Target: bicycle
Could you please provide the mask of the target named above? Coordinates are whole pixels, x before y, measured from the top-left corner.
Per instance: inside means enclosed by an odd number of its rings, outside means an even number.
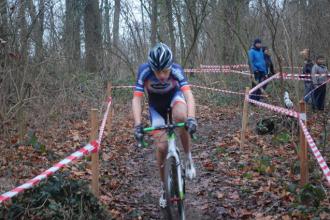
[[[185,192],[185,169],[182,162],[181,162],[179,150],[176,145],[176,141],[175,128],[181,127],[185,127],[185,123],[177,123],[175,124],[171,123],[171,116],[170,118],[170,123],[162,126],[154,127],[148,127],[143,129],[143,132],[146,133],[158,130],[166,130],[167,135],[168,149],[165,162],[165,192],[167,203],[166,211],[169,219],[175,219],[174,210],[177,206],[178,212],[178,216],[180,220],[185,220],[185,210],[184,206]],[[138,143],[138,147],[145,147],[146,143],[142,140]]]

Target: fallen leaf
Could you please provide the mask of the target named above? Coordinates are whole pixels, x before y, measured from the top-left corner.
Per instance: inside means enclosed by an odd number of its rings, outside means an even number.
[[[206,169],[206,170],[210,171],[214,171],[214,166],[212,162],[208,161],[203,164],[203,165]]]
[[[253,212],[246,209],[240,209],[239,213],[240,211],[240,216],[238,217],[243,218],[251,217],[253,213],[251,213]]]
[[[229,194],[229,198],[233,199],[234,200],[238,200],[240,197],[237,191],[234,192]]]
[[[224,196],[224,194],[220,192],[216,192],[216,196],[218,199],[222,199]]]

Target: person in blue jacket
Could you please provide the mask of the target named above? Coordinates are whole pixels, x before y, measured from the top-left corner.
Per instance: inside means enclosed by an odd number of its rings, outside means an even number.
[[[249,65],[254,75],[255,81],[259,83],[265,80],[266,79],[267,71],[266,60],[265,62],[264,53],[262,47],[261,41],[259,38],[255,39],[252,47],[248,52]],[[252,94],[254,95],[251,95],[251,99],[257,100],[261,100],[260,99],[261,90],[259,89]],[[253,86],[255,86],[254,84],[253,82]]]

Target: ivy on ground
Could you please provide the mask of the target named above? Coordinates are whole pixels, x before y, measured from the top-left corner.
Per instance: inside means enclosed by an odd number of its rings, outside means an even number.
[[[88,188],[86,181],[71,179],[68,177],[68,173],[61,173],[50,178],[35,188],[24,193],[13,199],[12,204],[5,207],[3,206],[0,207],[0,219],[53,219],[51,220],[62,219],[111,219],[111,216],[101,204],[97,198],[93,196],[93,195]]]

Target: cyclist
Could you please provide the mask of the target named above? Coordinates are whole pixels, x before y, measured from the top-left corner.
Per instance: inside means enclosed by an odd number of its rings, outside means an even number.
[[[196,132],[197,124],[195,117],[195,102],[186,77],[182,68],[179,64],[174,63],[172,53],[169,47],[163,43],[159,43],[149,50],[148,62],[141,65],[138,70],[138,74],[132,102],[132,108],[134,120],[134,135],[137,141],[141,140],[143,136],[143,127],[141,118],[142,108],[141,106],[145,90],[148,96],[149,112],[152,127],[164,125],[167,121],[167,112],[171,107],[172,117],[175,123],[186,122],[186,128],[179,129],[179,134],[184,150],[186,158],[185,163],[186,171],[186,175],[189,179],[193,179],[196,175],[196,171],[194,165],[191,154],[191,141],[189,133],[192,134]],[[156,152],[157,163],[159,168],[161,181],[161,194],[159,203],[162,208],[166,207],[166,203],[164,187],[164,164],[167,153],[167,144],[165,131],[158,131],[151,134],[158,140],[156,144],[157,149]]]

